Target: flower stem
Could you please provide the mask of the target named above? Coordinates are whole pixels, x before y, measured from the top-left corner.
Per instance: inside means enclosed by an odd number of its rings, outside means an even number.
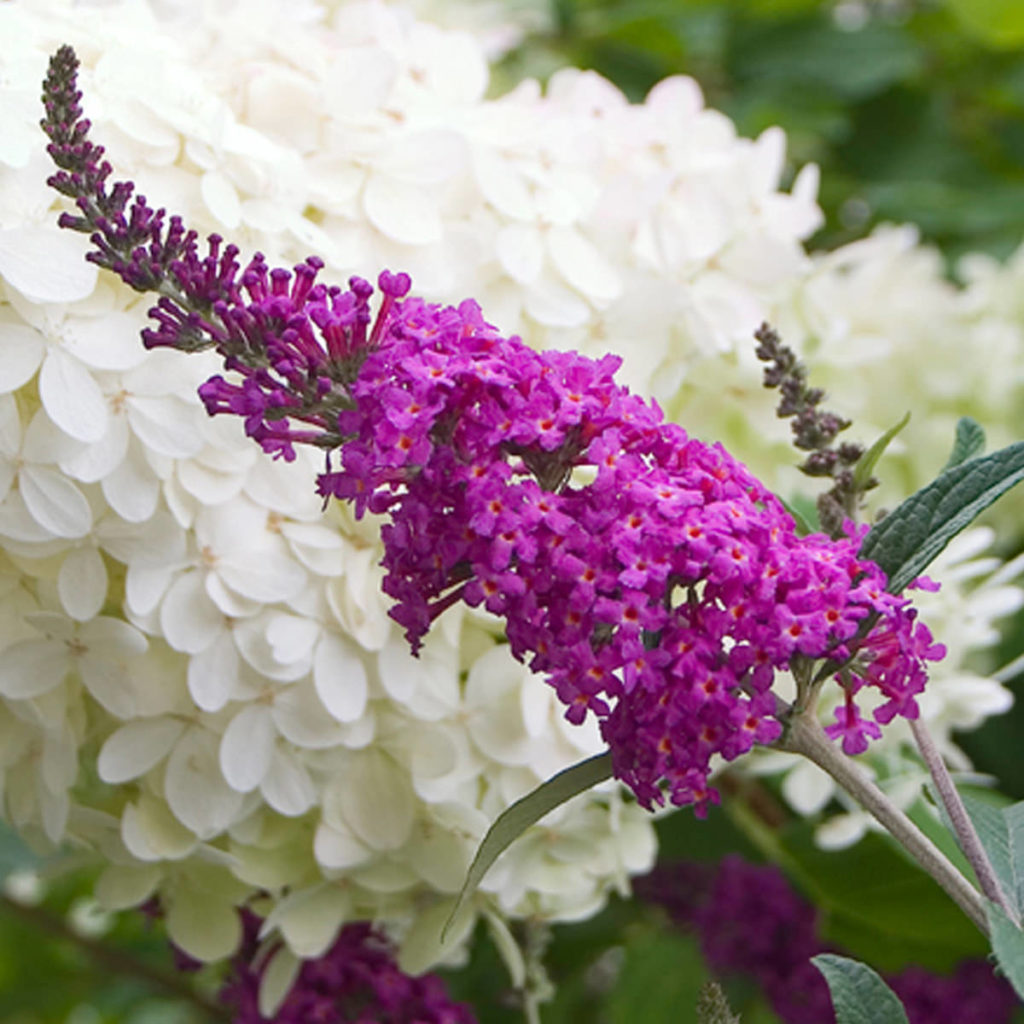
[[[899,808],[894,805],[856,762],[842,753],[827,737],[815,718],[807,714],[793,716],[779,748],[803,755],[821,768],[862,805],[904,848],[933,879],[938,883],[986,937],[988,929],[985,907],[981,895],[949,860]]]
[[[1019,923],[1016,911],[1009,904],[973,823],[967,812],[943,759],[927,727],[918,719],[909,722],[913,735],[940,797],[960,846],[964,854],[974,871],[982,891],[988,898],[1001,907],[1011,920]]]

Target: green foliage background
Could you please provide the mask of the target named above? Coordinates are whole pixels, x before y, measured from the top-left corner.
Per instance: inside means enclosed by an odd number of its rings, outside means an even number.
[[[825,225],[811,245],[825,249],[861,236],[882,221],[912,221],[950,260],[975,249],[1006,257],[1024,238],[1024,4],[1019,0],[841,0],[550,0],[549,29],[529,36],[499,67],[498,89],[528,75],[542,78],[565,64],[597,69],[637,100],[663,76],[687,72],[702,84],[709,104],[727,113],[746,136],[778,124],[787,132],[792,168],[814,160],[821,166]],[[877,835],[842,853],[824,854],[811,843],[813,824],[790,816],[769,787],[746,781],[706,823],[682,812],[660,821],[663,857],[715,860],[730,851],[775,861],[819,908],[825,937],[883,972],[914,962],[941,972],[963,957],[982,954],[978,935],[929,880],[910,867],[886,840]],[[6,899],[0,903],[0,1020],[14,1024],[190,1024],[210,1019],[201,1009],[160,989],[158,974],[174,970],[161,938],[137,915],[129,915],[101,939],[78,940],[65,931],[69,910],[90,890],[91,875],[80,870],[48,885],[42,905],[27,913]],[[694,940],[675,932],[655,909],[618,899],[595,920],[555,929],[545,959],[557,995],[543,1010],[544,1024],[654,1024],[691,1021],[698,991],[707,974]],[[454,992],[473,1002],[483,1024],[523,1020],[498,955],[481,931],[469,967],[449,977]],[[1024,797],[1019,751],[1022,723],[995,723],[970,744],[973,754],[1002,775],[1009,789]],[[746,1024],[769,1024],[776,1020],[756,992],[740,980],[727,987],[730,1002]],[[0,875],[36,861],[12,836],[1,833]],[[1006,640],[1006,654],[1021,650],[1024,624]]]

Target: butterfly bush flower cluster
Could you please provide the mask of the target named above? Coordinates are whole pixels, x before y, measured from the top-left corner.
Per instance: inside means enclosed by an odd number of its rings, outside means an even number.
[[[827,984],[809,959],[820,953],[837,951],[821,938],[816,908],[799,895],[776,866],[752,864],[733,854],[716,863],[682,862],[663,864],[636,882],[636,896],[665,909],[675,926],[698,937],[702,955],[717,976],[745,976],[755,980],[783,1024],[831,1024],[836,1019]],[[1012,1018],[1018,1002],[1011,986],[983,960],[965,960],[946,976],[913,965],[885,978],[901,999],[910,1024],[959,1024],[964,1021],[1005,1024]]]
[[[847,697],[828,732],[859,754],[894,716],[914,717],[927,676],[923,662],[943,656],[907,600],[886,593],[884,573],[856,555],[860,535],[799,537],[782,505],[722,448],[698,441],[613,380],[621,360],[533,350],[491,328],[471,299],[452,309],[409,297],[409,276],[384,272],[378,282],[384,298],[371,327],[369,283],[353,277],[348,291],[316,283],[320,261],[269,271],[260,255],[241,271],[236,248],[212,235],[205,257],[180,220],[151,209],[130,183],[107,184],[111,169],[80,115],[73,51],[64,47],[52,61],[46,92],[49,152],[60,169],[49,183],[76,202],[79,213],[62,215],[61,226],[90,233],[96,249],[90,257],[137,289],[162,294],[144,343],[190,351],[214,346],[240,380],[215,376],[199,389],[208,412],[236,414],[267,453],[293,460],[297,442],[318,445],[339,458],[318,478],[319,493],[353,502],[357,514],[386,512],[384,589],[397,603],[392,613],[416,650],[436,616],[459,600],[504,617],[512,654],[548,679],[576,725],[592,711],[613,754],[615,772],[647,807],[662,801],[664,780],[672,802],[705,811],[712,757],[733,758],[780,736],[773,674],[800,659],[850,662],[841,675]],[[886,698],[871,722],[860,715],[855,694],[867,684]]]

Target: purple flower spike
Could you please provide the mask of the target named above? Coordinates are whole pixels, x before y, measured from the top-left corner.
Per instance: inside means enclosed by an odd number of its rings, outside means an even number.
[[[329,452],[317,491],[354,503],[356,514],[387,513],[383,586],[415,652],[437,615],[460,600],[504,617],[511,653],[549,680],[574,724],[596,715],[618,776],[647,808],[669,799],[703,814],[718,797],[708,781],[712,757],[730,760],[781,735],[773,678],[797,659],[851,659],[841,673],[848,700],[831,732],[849,753],[863,750],[893,716],[915,717],[928,662],[944,655],[906,600],[889,594],[880,567],[857,556],[861,535],[797,537],[794,522],[776,498],[721,446],[701,443],[615,381],[619,358],[588,359],[573,353],[538,353],[489,325],[472,299],[452,309],[409,297],[410,277],[383,271],[377,281],[382,297],[375,320],[370,310],[371,285],[354,277],[345,291],[316,282],[323,263],[313,257],[291,270],[269,268],[259,253],[241,270],[237,250],[214,235],[200,258],[194,234],[138,199],[126,214],[133,185],[105,186],[111,170],[89,141],[75,89],[75,55],[65,48],[54,57],[46,84],[47,130],[59,169],[53,185],[75,199],[82,214],[65,225],[92,233],[95,259],[136,287],[161,294],[145,343],[189,350],[215,346],[232,377],[215,376],[199,390],[208,412],[242,416],[247,433],[273,456],[294,459],[296,443],[313,444]],[[853,698],[866,685],[886,698],[873,723],[862,720]]]
[[[273,1019],[278,1024],[474,1024],[477,1020],[467,1005],[451,1001],[440,978],[433,975],[414,977],[401,973],[394,960],[393,951],[387,939],[366,922],[345,925],[332,947],[318,959],[307,961]],[[257,938],[262,920],[249,910],[242,910],[243,942],[231,962],[232,973],[220,994],[220,1001],[231,1009],[235,1024],[263,1024],[267,1019],[259,1013],[259,987],[270,957]]]

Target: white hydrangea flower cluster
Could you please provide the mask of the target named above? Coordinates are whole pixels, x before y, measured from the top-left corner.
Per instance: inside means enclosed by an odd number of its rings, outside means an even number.
[[[282,263],[323,253],[335,278],[414,263],[445,268],[453,296],[468,263],[450,256],[486,203],[471,185],[468,128],[480,121],[488,68],[477,42],[374,4],[342,5],[329,19],[312,4],[177,5],[161,13],[137,2],[89,7],[48,1],[0,6],[0,726],[4,815],[27,835],[92,847],[107,864],[97,886],[104,905],[125,908],[159,895],[173,940],[202,960],[225,956],[238,940],[235,905],[255,893],[269,893],[261,908],[298,956],[317,956],[347,919],[373,917],[404,933],[403,962],[412,970],[438,956],[438,931],[486,827],[507,805],[558,770],[602,748],[597,731],[566,724],[552,692],[512,660],[489,620],[453,611],[414,661],[380,591],[378,524],[356,523],[340,505],[323,511],[312,487],[319,460],[311,453],[291,465],[269,461],[230,422],[208,420],[194,391],[213,368],[207,359],[143,350],[138,338],[149,302],[82,260],[84,241],[53,226],[57,202],[44,183],[51,171],[39,131],[39,88],[49,52],[70,41],[82,56],[87,109],[118,168],[203,231],[218,230]],[[559,809],[512,850],[485,882],[479,908],[507,916],[559,920],[587,916],[654,858],[650,817],[608,787]]]
[[[842,263],[873,265],[872,249],[810,261],[801,244],[820,222],[813,167],[783,193],[784,135],[776,129],[748,141],[683,78],[668,79],[637,105],[600,77],[571,69],[487,101],[488,65],[480,42],[376,2],[289,2],[75,5],[63,0],[0,4],[0,757],[5,815],[24,831],[89,845],[108,863],[97,893],[112,908],[160,895],[174,940],[203,960],[225,955],[238,935],[233,906],[255,892],[269,893],[269,918],[298,956],[317,955],[344,920],[371,916],[405,929],[404,964],[423,967],[479,838],[496,813],[558,769],[600,748],[595,731],[567,726],[550,691],[511,660],[486,619],[450,610],[415,662],[379,594],[377,525],[314,500],[315,458],[271,463],[229,422],[205,418],[194,389],[213,369],[204,358],[142,350],[137,338],[149,303],[82,261],[83,240],[57,230],[37,97],[49,52],[69,41],[81,56],[86,108],[118,171],[186,220],[285,264],[317,252],[333,279],[407,269],[419,294],[444,302],[474,295],[497,326],[541,346],[623,354],[627,379],[704,437],[721,436],[742,457],[785,444],[753,362],[751,331],[766,318],[812,355],[811,330],[840,354],[858,316],[875,315],[893,338],[916,305],[885,272],[872,284]],[[484,881],[482,904],[505,915],[563,920],[586,915],[654,857],[651,820],[608,787],[562,807],[509,851]],[[905,245],[891,267],[922,294],[948,293],[931,261]],[[878,344],[856,369],[888,381],[888,349]],[[885,388],[865,388],[865,402],[883,405]],[[961,615],[959,590],[941,595]]]

